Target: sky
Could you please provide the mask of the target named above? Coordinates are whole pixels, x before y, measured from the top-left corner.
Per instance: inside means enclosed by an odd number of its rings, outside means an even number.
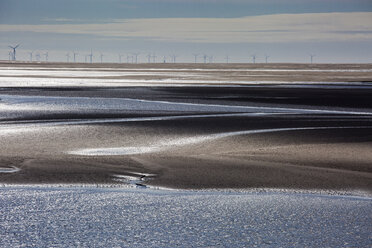
[[[253,62],[253,55],[258,62],[284,62],[305,63],[310,61],[310,55],[314,55],[314,63],[372,63],[372,0],[366,0],[0,0],[0,59],[7,60],[9,56],[9,45],[21,44],[17,50],[17,60],[30,60],[30,52],[33,52],[33,61],[39,53],[41,61],[46,59],[44,55],[47,51],[49,61],[67,61],[69,53],[72,62],[72,51],[78,53],[76,59],[83,62],[92,49],[94,62],[100,62],[102,56],[102,62],[119,62],[119,54],[123,55],[121,61],[132,60],[133,53],[138,53],[138,63],[146,63],[149,58],[158,62],[172,62],[172,55],[176,56],[176,62],[194,62],[194,54],[198,54],[196,62],[204,62],[204,55],[212,62]]]

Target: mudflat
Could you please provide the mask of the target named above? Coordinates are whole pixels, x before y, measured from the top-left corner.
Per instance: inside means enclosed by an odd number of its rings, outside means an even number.
[[[90,183],[117,184],[126,182],[120,179],[130,176],[139,177],[143,184],[175,188],[197,189],[206,188],[271,188],[357,190],[372,191],[372,91],[372,65],[232,64],[152,64],[130,65],[108,64],[55,64],[1,63],[0,71],[0,183]]]

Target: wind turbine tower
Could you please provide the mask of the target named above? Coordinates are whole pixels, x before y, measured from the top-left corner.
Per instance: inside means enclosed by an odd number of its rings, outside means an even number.
[[[100,62],[103,63],[103,58],[104,56],[101,52],[100,57]]]
[[[17,45],[13,47],[14,46],[9,46],[9,49],[10,47],[13,51],[12,52],[12,60],[15,61],[16,59],[16,50],[19,46],[21,44],[19,44]]]
[[[229,56],[227,55],[225,57],[227,65],[229,62]]]
[[[33,60],[33,51],[31,52],[29,52],[30,58],[30,62],[34,61]]]
[[[128,54],[127,53],[126,59],[128,64],[131,59],[131,63],[133,63],[133,58],[134,58],[132,54],[132,56]]]
[[[135,58],[135,64],[137,64],[138,63],[138,59],[139,53],[133,53],[133,55]]]
[[[88,56],[90,59],[90,63],[93,63],[93,59],[92,61],[93,57],[92,49],[91,48],[91,52],[92,53],[88,54]]]
[[[122,57],[125,55],[119,54],[118,53],[119,63],[122,63]]]
[[[146,56],[148,60],[148,63],[152,62],[151,61],[152,55],[150,53]]]
[[[48,61],[48,52],[46,52],[45,54],[44,52],[45,60],[47,63]]]
[[[79,53],[73,52],[73,55],[74,63],[76,63],[76,55]]]
[[[173,63],[176,63],[176,58],[179,56],[175,55],[171,55],[170,57],[171,57]]]
[[[265,56],[265,63],[268,63],[268,58],[271,56],[265,55]]]
[[[251,56],[254,64],[256,63],[256,55],[253,55]]]
[[[40,53],[37,53],[36,56],[36,60],[39,61],[40,61],[40,57],[41,57]]]
[[[151,56],[153,64],[154,63],[156,62],[156,57],[157,57],[154,52],[152,56]]]
[[[9,51],[8,56],[9,54],[9,60],[10,62],[13,58],[13,54],[12,51]]]
[[[203,56],[204,64],[208,63],[207,62],[207,57],[208,57],[205,53]]]
[[[316,56],[314,54],[310,54],[310,61],[312,65],[313,63],[313,58]]]
[[[66,56],[67,62],[68,64],[70,59],[70,54],[68,53],[64,56]]]
[[[199,55],[200,54],[193,54],[194,58],[194,63],[197,63],[197,59]]]
[[[212,55],[208,57],[208,61],[209,63],[213,63],[214,56]]]

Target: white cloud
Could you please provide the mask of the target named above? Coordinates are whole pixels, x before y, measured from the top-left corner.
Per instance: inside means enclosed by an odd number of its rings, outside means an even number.
[[[281,42],[319,42],[342,41],[372,41],[372,12],[355,12],[353,13],[321,13],[299,14],[286,14],[268,15],[237,18],[169,18],[147,19],[133,19],[115,20],[110,23],[94,24],[66,24],[44,25],[0,25],[0,32],[35,32],[69,34],[84,34],[127,39],[130,38],[138,38],[152,40],[183,42],[218,43],[235,43],[258,42],[266,43]]]

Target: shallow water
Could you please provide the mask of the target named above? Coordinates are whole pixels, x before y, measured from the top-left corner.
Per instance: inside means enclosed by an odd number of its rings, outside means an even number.
[[[20,169],[14,166],[10,166],[12,167],[0,167],[0,173],[14,173],[19,171]]]
[[[272,113],[297,114],[341,114],[364,115],[372,115],[372,111],[359,110],[325,109],[310,107],[302,108],[294,106],[290,107],[281,107],[273,106],[269,107],[259,106],[229,105],[219,104],[176,102],[168,101],[150,100],[127,98],[112,98],[68,97],[36,96],[24,96],[0,95],[0,110],[2,112],[2,117],[6,117],[6,114],[12,114],[12,112],[19,111],[31,111],[54,111],[79,112],[104,110],[117,111],[135,111],[139,113],[146,111],[151,111],[155,113],[161,111],[187,113],[187,112],[202,113],[253,113],[257,114]]]
[[[136,190],[83,188],[45,188],[31,187],[11,188],[0,188],[0,203],[2,215],[0,215],[0,238],[3,247],[127,247],[174,247],[178,246],[199,247],[364,247],[371,246],[372,198],[345,196],[331,196],[276,193],[237,193],[170,191],[154,190]]]

